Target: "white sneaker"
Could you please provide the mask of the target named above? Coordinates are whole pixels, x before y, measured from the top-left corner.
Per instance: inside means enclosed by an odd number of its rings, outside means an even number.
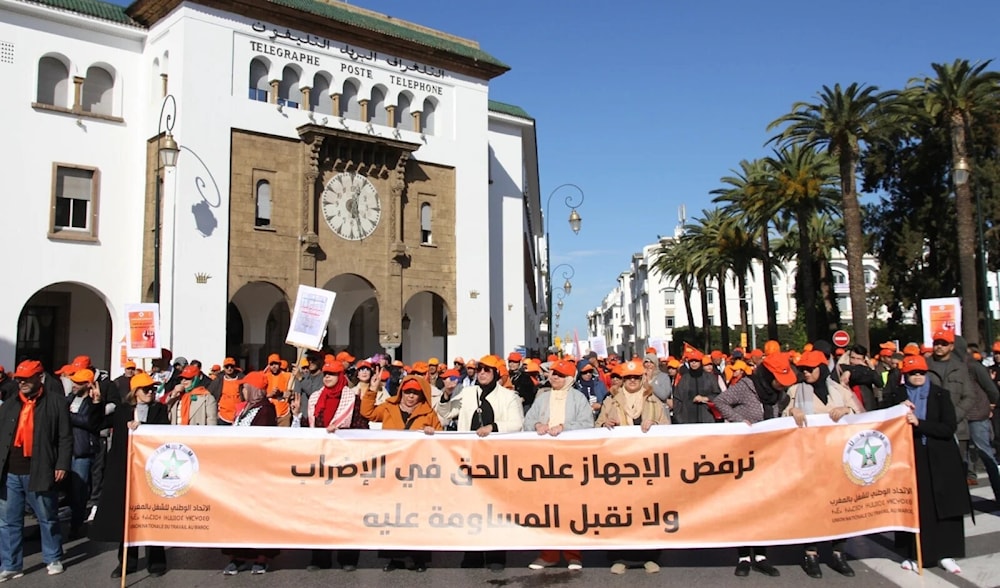
[[[908,571],[918,571],[917,563],[912,560],[906,559],[901,562],[901,569]]]
[[[97,508],[96,504],[95,505],[91,507],[89,514],[86,520],[86,522],[93,522],[96,516]]]
[[[660,566],[656,562],[650,561],[646,561],[644,564],[645,571],[649,574],[654,574],[660,572]]]
[[[961,574],[961,569],[953,558],[944,558],[939,561],[940,567],[951,573],[956,574]]]
[[[64,573],[64,567],[62,563],[57,560],[47,565],[47,571],[48,575],[56,575]]]
[[[18,570],[18,571],[4,570],[0,572],[0,583],[19,578],[23,576],[23,571]]]

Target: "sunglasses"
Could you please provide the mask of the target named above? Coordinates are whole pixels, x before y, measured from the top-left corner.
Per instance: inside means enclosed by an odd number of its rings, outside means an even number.
[[[914,370],[907,373],[909,375],[916,375],[925,376],[927,372],[922,370]]]
[[[622,378],[626,381],[635,381],[640,380],[643,378],[640,376],[631,375],[629,376],[625,376]]]
[[[947,341],[943,340],[935,340],[933,343],[934,346],[947,346],[951,344]]]
[[[481,372],[488,371],[492,372],[493,368],[489,366],[485,365],[484,365],[477,367],[477,371]]]

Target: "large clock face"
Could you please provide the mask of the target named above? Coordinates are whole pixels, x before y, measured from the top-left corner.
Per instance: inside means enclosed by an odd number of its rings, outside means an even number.
[[[321,213],[332,231],[344,239],[359,240],[369,237],[375,230],[380,220],[381,207],[378,192],[365,176],[355,173],[339,173],[328,182],[321,196]]]

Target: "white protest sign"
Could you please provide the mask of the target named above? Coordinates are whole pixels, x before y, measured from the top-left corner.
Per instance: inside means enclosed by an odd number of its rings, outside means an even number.
[[[286,341],[286,343],[293,346],[317,351],[322,348],[325,331],[329,321],[336,294],[327,290],[300,285],[298,291]]]

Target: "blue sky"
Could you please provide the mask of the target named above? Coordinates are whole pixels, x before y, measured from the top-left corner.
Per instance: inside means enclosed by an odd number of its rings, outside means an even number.
[[[812,100],[823,85],[865,83],[885,89],[902,87],[911,77],[931,73],[931,62],[992,59],[1000,54],[996,29],[1000,16],[999,0],[848,0],[817,2],[799,0],[725,1],[638,0],[615,2],[588,0],[420,0],[357,0],[350,3],[479,42],[482,48],[511,66],[509,72],[491,82],[491,98],[523,107],[537,122],[543,206],[554,187],[573,182],[584,190],[583,228],[578,236],[570,231],[563,199],[576,193],[564,188],[551,199],[552,264],[569,263],[575,268],[573,293],[566,298],[558,335],[578,329],[584,337],[587,311],[597,307],[629,263],[631,254],[675,229],[679,204],[686,204],[689,218],[712,206],[708,195],[740,160],[766,155],[767,125],[801,100]]]

